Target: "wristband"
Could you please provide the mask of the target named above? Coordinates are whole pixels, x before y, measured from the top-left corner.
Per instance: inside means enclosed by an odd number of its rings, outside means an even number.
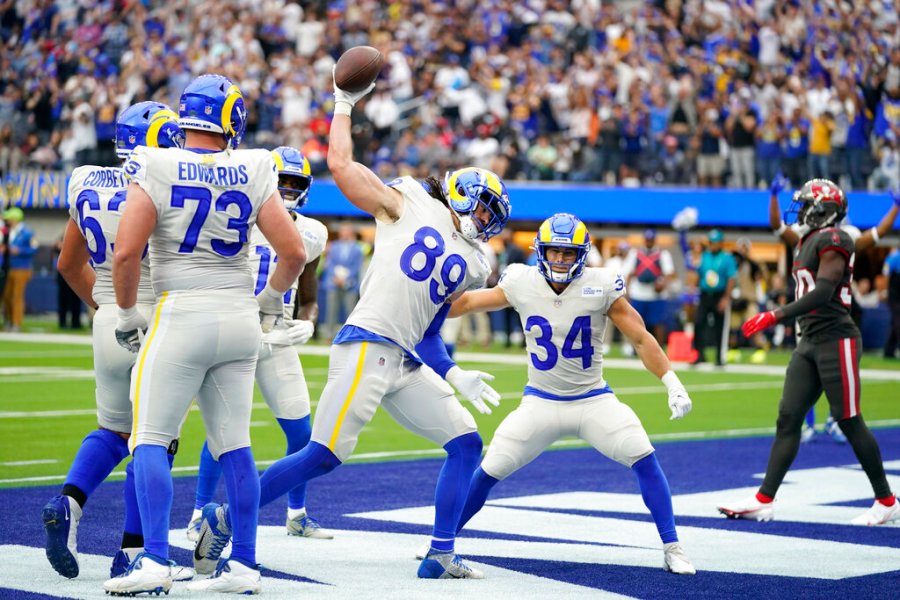
[[[682,390],[685,388],[674,371],[669,370],[661,377],[661,381],[666,387],[669,392],[676,390]]]
[[[873,227],[870,229],[874,242],[877,244],[880,240],[880,235],[879,235],[877,227]]]
[[[349,117],[351,114],[353,106],[349,102],[343,101],[336,101],[334,108],[334,115],[345,115]]]
[[[780,236],[786,231],[788,227],[784,222],[785,221],[781,221],[781,223],[779,227],[773,231],[776,236]]]

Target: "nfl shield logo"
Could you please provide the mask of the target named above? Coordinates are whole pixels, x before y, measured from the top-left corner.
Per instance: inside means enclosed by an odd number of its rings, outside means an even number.
[[[204,107],[204,113],[207,115],[211,115],[212,109],[212,107],[208,105]]]
[[[130,134],[128,138],[129,140],[129,144],[135,144],[136,142],[136,137],[134,134]]]

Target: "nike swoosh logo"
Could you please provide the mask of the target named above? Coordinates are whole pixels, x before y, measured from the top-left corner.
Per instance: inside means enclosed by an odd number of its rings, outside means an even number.
[[[194,559],[197,561],[202,561],[205,557],[200,554],[199,550],[203,544],[207,533],[207,531],[203,531],[200,536],[196,544],[194,551]]]

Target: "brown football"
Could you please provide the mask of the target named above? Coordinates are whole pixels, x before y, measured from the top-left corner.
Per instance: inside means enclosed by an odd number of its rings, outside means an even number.
[[[358,92],[363,90],[374,81],[380,72],[383,64],[383,55],[375,48],[368,46],[356,46],[343,53],[336,64],[334,77],[337,87],[348,92]]]

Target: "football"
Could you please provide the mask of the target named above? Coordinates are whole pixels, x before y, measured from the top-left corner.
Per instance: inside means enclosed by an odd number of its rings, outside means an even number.
[[[383,63],[383,55],[375,48],[368,46],[356,46],[343,53],[337,62],[334,75],[335,83],[339,89],[349,92],[360,92],[373,83],[381,70]]]

